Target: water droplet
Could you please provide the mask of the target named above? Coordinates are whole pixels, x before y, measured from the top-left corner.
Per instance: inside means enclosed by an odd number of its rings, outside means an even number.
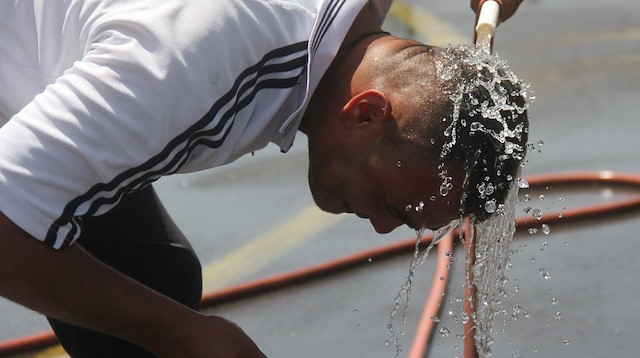
[[[541,252],[545,250],[548,247],[549,243],[545,241],[540,249]]]
[[[550,273],[547,272],[544,268],[540,268],[539,271],[539,272],[543,277],[545,280],[550,279],[551,276]]]
[[[487,196],[489,196],[493,194],[495,190],[493,184],[489,183],[486,186],[484,194]]]
[[[399,169],[402,165],[401,161],[399,159],[397,162],[397,167],[399,167]]]
[[[551,299],[551,301],[552,305],[556,305],[558,302],[556,298],[555,297]]]
[[[547,224],[542,224],[542,230],[543,234],[548,235],[549,235],[550,231],[550,226]]]
[[[555,317],[556,320],[560,320],[562,317],[562,316],[561,312],[556,312]]]
[[[485,211],[491,214],[492,213],[494,213],[497,209],[497,205],[495,199],[492,199],[485,202]]]
[[[408,204],[407,206],[406,204],[405,211],[409,211],[411,210],[413,206],[410,204]]]
[[[439,330],[439,334],[443,337],[446,337],[450,335],[450,331],[449,329],[445,327],[441,327]]]
[[[437,316],[431,316],[430,318],[432,321],[437,323],[441,321],[440,320]]]
[[[541,220],[542,216],[541,210],[536,208],[536,209],[533,210],[532,215],[532,216],[538,220]]]
[[[518,304],[514,304],[512,308],[512,313],[511,318],[514,320],[516,320],[523,311],[523,307],[522,306]]]
[[[518,187],[521,189],[525,189],[529,188],[529,184],[527,180],[523,178],[519,178],[518,181]]]
[[[514,285],[513,288],[514,293],[518,293],[519,291],[519,287],[518,285]]]
[[[562,341],[565,346],[567,346],[571,343],[570,342],[569,340],[565,338],[566,339],[562,339],[564,340]]]

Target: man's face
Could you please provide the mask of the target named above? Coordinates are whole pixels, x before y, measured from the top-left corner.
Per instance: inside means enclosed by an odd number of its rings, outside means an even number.
[[[378,233],[387,233],[399,226],[405,224],[415,229],[425,227],[433,229],[442,227],[461,216],[459,209],[462,189],[460,182],[460,173],[452,173],[441,167],[438,160],[428,163],[406,149],[392,148],[380,148],[371,151],[359,149],[338,153],[328,150],[324,153],[310,153],[309,183],[315,201],[321,209],[334,213],[354,213],[360,217],[368,219]]]

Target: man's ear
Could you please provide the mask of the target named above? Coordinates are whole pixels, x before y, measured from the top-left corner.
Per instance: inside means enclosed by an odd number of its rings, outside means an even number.
[[[376,128],[382,128],[391,117],[391,105],[388,96],[379,90],[371,89],[359,93],[352,97],[342,109],[339,116],[340,122],[346,129],[367,128],[375,129]]]

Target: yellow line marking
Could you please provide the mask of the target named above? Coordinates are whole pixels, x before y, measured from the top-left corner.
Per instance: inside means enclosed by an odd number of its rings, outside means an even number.
[[[395,1],[390,10],[389,15],[398,18],[408,25],[411,30],[422,37],[428,44],[438,46],[455,45],[469,42],[472,37],[472,28],[469,29],[469,35],[465,36],[451,25],[447,22],[443,20],[431,13],[418,7],[409,5],[401,1]]]
[[[221,259],[203,268],[203,291],[207,292],[224,287],[230,284],[235,283],[257,272],[283,256],[296,247],[301,245],[319,233],[335,225],[346,217],[346,215],[336,215],[325,213],[313,205],[273,230],[255,238],[245,245]]]
[[[57,345],[50,348],[48,348],[34,355],[33,358],[67,358],[69,357],[64,350],[60,345]]]

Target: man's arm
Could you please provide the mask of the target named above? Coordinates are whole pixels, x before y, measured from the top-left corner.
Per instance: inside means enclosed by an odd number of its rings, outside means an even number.
[[[55,251],[33,238],[0,213],[0,295],[41,313],[77,325],[123,338],[140,345],[162,357],[222,357],[245,358],[264,357],[252,341],[236,326],[222,318],[204,316],[144,286],[101,263],[76,245],[61,251]]]

